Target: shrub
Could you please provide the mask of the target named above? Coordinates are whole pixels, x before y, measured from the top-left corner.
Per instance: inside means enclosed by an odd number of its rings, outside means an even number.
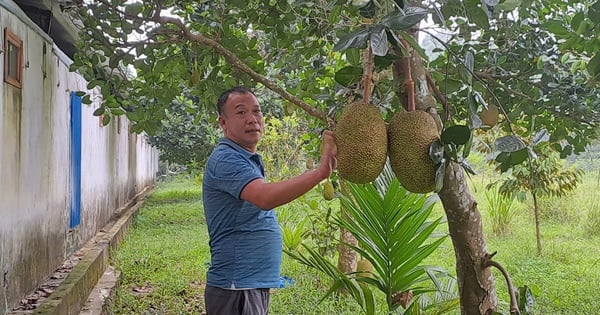
[[[600,203],[596,202],[589,207],[587,215],[587,219],[584,224],[585,231],[588,235],[595,236],[600,236]]]
[[[498,188],[494,187],[485,191],[485,195],[488,202],[488,211],[491,220],[492,230],[495,235],[504,236],[510,229],[510,225],[513,215],[514,196],[510,195],[506,196],[498,192]]]

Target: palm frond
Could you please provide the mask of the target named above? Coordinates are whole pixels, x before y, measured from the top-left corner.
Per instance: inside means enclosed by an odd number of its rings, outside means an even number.
[[[431,236],[442,219],[428,221],[433,208],[433,199],[421,194],[416,194],[406,191],[395,178],[388,181],[381,176],[377,184],[365,185],[347,184],[351,195],[340,198],[347,212],[347,217],[336,218],[335,223],[349,231],[357,240],[359,246],[350,246],[355,250],[365,259],[369,260],[377,274],[370,283],[375,283],[377,288],[390,297],[396,292],[408,290],[424,279],[426,274],[424,268],[419,266],[424,259],[428,256],[443,242],[445,238],[439,238],[429,243]],[[381,188],[385,188],[385,193],[381,194]],[[387,305],[392,309],[393,305]]]
[[[395,293],[411,290],[421,295],[429,290],[421,285],[427,280],[431,280],[431,275],[435,268],[421,265],[424,259],[428,256],[445,240],[445,236],[434,238],[432,235],[442,219],[429,220],[436,198],[410,192],[404,189],[393,174],[387,163],[383,173],[371,184],[357,184],[347,183],[347,195],[341,196],[340,201],[345,213],[333,218],[333,223],[350,232],[357,241],[358,245],[346,244],[371,263],[374,271],[367,275],[363,273],[343,273],[323,256],[305,246],[309,256],[304,255],[298,251],[286,253],[302,263],[323,272],[334,280],[334,284],[326,294],[329,295],[343,287],[348,291],[366,313],[374,312],[374,297],[370,288],[374,287],[385,294],[388,305],[388,311],[392,311],[399,306],[395,305],[392,298]]]

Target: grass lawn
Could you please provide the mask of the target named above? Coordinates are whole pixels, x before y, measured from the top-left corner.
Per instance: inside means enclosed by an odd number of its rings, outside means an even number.
[[[515,286],[527,285],[533,290],[536,300],[533,314],[600,314],[600,224],[594,225],[600,215],[597,174],[588,174],[574,195],[558,200],[545,200],[541,227],[543,252],[537,255],[533,210],[528,201],[516,204],[509,232],[503,236],[493,236],[482,184],[485,179],[475,177],[471,184],[483,218],[489,252],[499,252],[494,258],[508,270]],[[203,286],[210,257],[206,227],[203,217],[200,188],[193,180],[182,177],[160,183],[140,211],[119,249],[112,256],[113,263],[123,274],[114,298],[110,304],[110,312],[117,314],[201,314],[203,309]],[[272,291],[271,314],[360,314],[360,310],[353,301],[345,297],[330,297],[319,303],[328,288],[329,280],[284,255],[282,274],[293,279],[293,285]],[[454,253],[450,238],[426,262],[442,266],[454,274]],[[506,285],[499,272],[494,270],[501,309],[507,315],[508,297]],[[444,215],[440,205],[434,214]],[[306,204],[296,204],[299,209]]]

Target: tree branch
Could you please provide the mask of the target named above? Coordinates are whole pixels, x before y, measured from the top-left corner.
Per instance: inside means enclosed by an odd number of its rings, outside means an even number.
[[[435,82],[429,73],[430,72],[426,72],[426,77],[428,84],[432,90],[437,100],[443,105],[444,111],[444,121],[448,121],[450,118],[450,105],[447,100],[446,98],[437,87]]]
[[[488,253],[484,256],[482,262],[482,266],[485,268],[491,267],[495,267],[500,270],[506,281],[510,298],[510,313],[513,315],[520,315],[520,311],[518,307],[518,304],[516,296],[515,289],[508,273],[501,264],[491,259],[497,253],[495,252],[491,254]]]
[[[332,119],[328,117],[325,113],[316,109],[299,98],[291,94],[275,83],[252,69],[241,60],[233,53],[216,41],[205,36],[199,33],[192,33],[190,29],[185,26],[181,20],[175,18],[162,16],[153,20],[161,24],[173,24],[181,30],[182,36],[191,41],[196,42],[211,48],[225,59],[232,67],[249,76],[256,81],[261,83],[266,87],[281,96],[285,99],[298,106],[314,117],[324,122],[329,128],[333,127],[334,123]]]

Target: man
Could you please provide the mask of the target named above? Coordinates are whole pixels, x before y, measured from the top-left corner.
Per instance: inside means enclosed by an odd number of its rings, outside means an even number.
[[[282,182],[266,183],[262,158],[255,150],[265,128],[261,108],[253,92],[243,87],[236,87],[222,93],[217,102],[219,117],[218,121],[224,135],[212,153],[207,162],[203,179],[203,203],[210,238],[211,264],[207,276],[205,295],[206,310],[208,315],[257,315],[268,314],[270,298],[269,289],[279,287],[282,240],[274,208],[287,203],[299,197],[330,176],[332,171],[336,168],[336,148],[331,130],[324,132],[321,161],[319,167]]]

